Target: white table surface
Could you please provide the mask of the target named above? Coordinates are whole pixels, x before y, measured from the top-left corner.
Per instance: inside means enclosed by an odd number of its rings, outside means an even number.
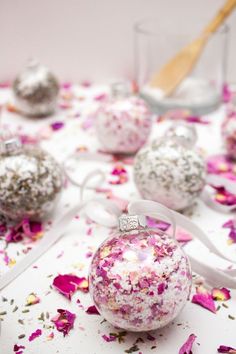
[[[180,315],[172,324],[165,328],[151,333],[156,337],[156,341],[147,341],[145,333],[137,334],[128,333],[123,343],[114,342],[106,343],[101,335],[119,331],[106,322],[102,322],[102,316],[88,315],[85,311],[92,303],[90,296],[79,291],[75,293],[70,302],[55,290],[50,288],[53,278],[58,274],[74,273],[79,276],[87,276],[88,268],[91,258],[86,258],[86,253],[94,250],[107,237],[109,230],[96,224],[88,225],[82,216],[73,220],[67,230],[66,235],[32,266],[2,291],[0,295],[7,298],[9,302],[2,302],[0,297],[0,312],[7,311],[7,315],[2,316],[0,343],[0,354],[8,354],[13,353],[13,344],[24,345],[26,354],[65,354],[120,354],[132,346],[136,339],[141,336],[145,343],[139,343],[140,353],[145,354],[177,354],[179,349],[190,334],[194,333],[197,337],[196,343],[193,348],[193,354],[215,354],[220,344],[236,347],[236,321],[229,319],[228,315],[236,316],[236,291],[231,291],[232,299],[227,302],[228,308],[223,307],[215,314],[189,301]],[[54,121],[65,121],[65,127],[58,131],[51,133],[48,139],[42,139],[41,145],[57,158],[61,162],[79,146],[85,146],[94,151],[99,147],[93,128],[84,129],[85,125],[90,122],[88,118],[99,104],[94,98],[98,94],[106,92],[107,88],[103,86],[87,88],[76,86],[74,90],[76,98],[72,101],[72,109],[60,110],[52,117],[39,120],[32,120],[4,110],[2,114],[1,123],[31,135],[46,134],[47,127]],[[199,200],[191,213],[191,218],[211,236],[215,243],[231,254],[235,254],[235,245],[227,245],[227,230],[222,229],[222,224],[232,216],[219,213],[210,209]],[[199,135],[198,146],[204,149],[207,154],[215,154],[223,150],[219,132],[220,123],[224,115],[224,106],[209,117],[211,124],[207,125],[196,124]],[[38,318],[42,312],[48,312],[51,319],[60,308],[69,310],[77,315],[74,328],[65,338],[56,329],[48,328],[52,323],[49,318],[43,323]],[[112,188],[115,195],[131,200],[138,197],[132,178],[132,166],[126,166],[129,172],[130,181],[123,185],[112,186],[106,183],[102,186]],[[208,253],[197,241],[191,241],[184,249],[211,264],[225,264]],[[64,192],[56,212],[57,216],[74,202],[78,195],[78,190],[69,186]],[[106,172],[108,176],[113,164],[81,162],[79,166],[79,179],[83,177],[88,171],[98,166]],[[10,244],[7,250],[9,256],[17,261],[22,257],[22,250],[31,245],[20,243]],[[36,293],[41,299],[40,303],[30,307],[28,313],[21,313],[25,308],[26,298],[32,292]],[[169,123],[165,122],[159,124],[155,122],[151,140],[155,137],[160,136]],[[9,89],[0,89],[0,104],[11,100]],[[28,336],[38,328],[42,329],[43,335],[31,342],[28,341]],[[9,270],[4,264],[2,255],[0,253],[0,275]],[[48,341],[47,337],[53,330],[55,339]],[[76,299],[80,299],[83,309],[76,303]],[[11,312],[16,304],[19,308],[15,313]],[[17,339],[20,334],[26,334],[25,338]],[[24,325],[18,323],[19,318],[24,320]],[[87,235],[87,231],[91,227],[92,231],[91,235]],[[10,299],[14,299],[14,305],[10,304]],[[4,246],[0,241],[0,250]],[[79,112],[81,117],[74,117]],[[150,348],[156,344],[155,350]]]

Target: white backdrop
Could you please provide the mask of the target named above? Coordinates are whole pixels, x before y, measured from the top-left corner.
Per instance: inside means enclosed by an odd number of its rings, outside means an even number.
[[[76,81],[86,79],[102,81],[112,78],[124,77],[132,77],[133,59],[133,38],[132,27],[134,22],[140,19],[151,16],[164,19],[168,14],[170,22],[183,11],[186,15],[186,20],[190,26],[192,22],[205,22],[212,17],[217,8],[223,4],[225,0],[81,0],[0,0],[0,80],[12,78],[15,74],[25,63],[29,57],[35,57],[52,68],[61,78]],[[236,13],[234,13],[228,22],[232,25],[230,44],[230,52],[228,76],[229,81],[236,81]]]

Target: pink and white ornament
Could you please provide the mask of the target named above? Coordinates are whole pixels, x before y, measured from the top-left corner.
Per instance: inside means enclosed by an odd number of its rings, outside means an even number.
[[[96,130],[98,139],[105,150],[112,153],[132,154],[137,152],[146,142],[150,133],[152,123],[151,118],[151,114],[144,100],[138,97],[116,92],[111,99],[103,104],[98,110],[96,120]]]
[[[236,111],[232,110],[232,111],[228,113],[222,125],[222,135],[226,150],[228,154],[231,158],[236,159]]]
[[[124,223],[126,231],[117,232],[106,240],[99,248],[95,254],[92,261],[89,280],[89,286],[91,295],[96,306],[101,315],[108,321],[115,326],[128,330],[137,332],[153,330],[164,326],[171,322],[179,313],[185,304],[189,296],[191,288],[191,271],[188,259],[180,247],[172,237],[156,229],[149,229],[142,227],[134,228],[135,220],[132,220],[135,216],[128,216],[128,221]],[[126,225],[131,226],[130,230]]]

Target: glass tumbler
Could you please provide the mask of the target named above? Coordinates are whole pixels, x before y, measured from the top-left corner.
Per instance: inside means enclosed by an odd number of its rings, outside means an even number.
[[[154,75],[158,73],[162,67],[182,49],[198,37],[201,31],[204,26],[196,21],[192,23],[179,19],[178,23],[166,21],[164,16],[164,19],[149,19],[141,21],[135,24],[134,28],[135,36],[135,79],[138,85],[140,95],[148,102],[155,113],[162,114],[170,110],[183,109],[187,109],[193,114],[205,114],[209,113],[217,108],[221,102],[223,84],[225,83],[226,68],[227,60],[227,49],[228,25],[221,26],[215,33],[210,36],[192,71],[188,75],[169,96],[166,96],[161,89],[151,87],[149,83]]]

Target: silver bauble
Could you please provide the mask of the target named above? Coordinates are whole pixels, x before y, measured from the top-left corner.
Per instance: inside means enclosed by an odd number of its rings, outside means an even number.
[[[48,68],[41,65],[35,62],[31,62],[22,73],[19,74],[14,81],[13,86],[13,91],[15,99],[17,109],[24,114],[30,116],[45,116],[53,113],[56,108],[59,90],[59,85],[58,81],[54,75],[50,72]]]
[[[137,187],[142,197],[146,199],[150,199],[161,203],[170,208],[177,210],[182,210],[192,205],[203,189],[205,182],[205,166],[203,158],[195,151],[187,148],[170,139],[164,138],[150,146],[145,147],[139,151],[135,159],[134,168],[134,179]]]
[[[196,144],[197,138],[197,132],[195,126],[189,123],[182,122],[179,122],[172,124],[170,128],[167,131],[165,135],[167,137],[174,140],[176,142],[187,148],[192,148]]]
[[[26,217],[33,219],[37,219],[51,212],[59,196],[63,182],[62,173],[60,167],[52,156],[38,147],[32,146],[22,146],[17,139],[12,139],[1,143],[0,160],[0,213],[11,219],[16,220]]]

